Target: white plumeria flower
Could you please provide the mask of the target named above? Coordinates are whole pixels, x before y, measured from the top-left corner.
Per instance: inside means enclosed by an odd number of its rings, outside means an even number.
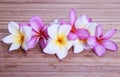
[[[84,15],[80,15],[82,16],[78,17],[75,23],[75,27],[78,28],[83,28],[87,29],[90,33],[91,36],[95,35],[96,26],[99,25],[97,23],[89,22],[88,18]]]
[[[80,29],[78,28],[83,28],[87,29],[90,33],[90,36],[94,36],[95,35],[95,31],[96,27],[98,24],[97,23],[89,22],[86,16],[85,15],[81,15],[83,16],[78,17],[75,23],[75,28]],[[85,39],[85,41],[83,40],[78,39],[74,41],[73,40],[74,52],[74,53],[78,53],[83,51],[85,49],[89,49],[92,47],[88,45],[87,44]],[[78,47],[78,45],[79,45],[79,46]]]
[[[31,36],[31,31],[32,29],[28,26],[21,26],[21,27],[15,22],[9,22],[8,26],[8,30],[11,34],[2,39],[2,40],[4,43],[8,43],[8,44],[12,43],[9,49],[9,51],[15,50],[21,47],[26,51],[28,50],[28,48],[27,41],[30,40]]]
[[[61,25],[57,23],[55,23],[51,24],[51,25],[48,29],[48,34],[50,37],[50,38],[47,45],[43,51],[45,52],[43,53],[52,54],[56,54],[60,60],[61,59],[62,59],[66,57],[69,49],[70,49],[72,45],[71,41],[68,40],[67,36],[71,29],[71,26],[69,25]]]

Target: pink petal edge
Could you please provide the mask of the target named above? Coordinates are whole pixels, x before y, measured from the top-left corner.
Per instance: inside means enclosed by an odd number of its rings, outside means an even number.
[[[95,53],[99,56],[103,56],[105,54],[106,50],[103,46],[98,44],[98,45],[95,46],[93,50],[94,50]]]
[[[105,39],[109,39],[116,33],[117,29],[112,29],[110,30],[101,38]]]
[[[107,49],[113,51],[117,51],[118,49],[118,48],[117,44],[112,41],[108,40],[103,42],[103,46]]]
[[[103,30],[101,25],[97,25],[96,30],[96,37],[100,38],[103,34]]]
[[[75,33],[78,37],[78,38],[83,40],[88,38],[90,35],[89,31],[86,29],[77,29]]]
[[[97,45],[96,37],[94,36],[92,36],[87,39],[87,43],[88,45],[93,47]]]
[[[68,37],[69,40],[74,40],[78,39],[77,35],[74,33],[70,32],[67,37]]]
[[[70,12],[70,24],[73,26],[75,22],[76,18],[76,14],[74,9],[71,9]]]
[[[31,18],[30,21],[30,25],[35,31],[39,32],[42,28],[44,25],[41,18],[39,16],[35,16]]]
[[[28,49],[34,48],[39,40],[37,39],[40,39],[36,37],[32,37],[31,40],[28,41]]]

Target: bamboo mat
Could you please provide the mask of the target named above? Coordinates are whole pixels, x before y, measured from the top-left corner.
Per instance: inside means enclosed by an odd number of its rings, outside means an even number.
[[[119,50],[116,52],[107,51],[106,55],[102,57],[97,57],[91,50],[82,52],[81,54],[75,54],[74,55],[72,51],[70,51],[67,57],[61,61],[54,55],[50,55],[44,54],[38,45],[33,49],[29,50],[27,54],[21,49],[8,53],[9,44],[8,46],[0,41],[0,77],[120,77],[120,54]],[[73,8],[76,10],[77,14],[78,17],[82,14],[84,14],[89,17],[93,18],[93,21],[102,24],[105,32],[110,29],[115,28],[118,30],[117,32],[111,39],[115,41],[118,45],[119,48],[120,46],[120,0],[0,0],[0,39],[1,39],[10,33],[8,32],[7,28],[7,25],[9,21],[24,22],[29,22],[29,20],[32,16],[37,15],[41,16],[43,20],[45,23],[49,23],[53,21],[55,19],[64,19],[68,20],[68,14],[70,9]]]

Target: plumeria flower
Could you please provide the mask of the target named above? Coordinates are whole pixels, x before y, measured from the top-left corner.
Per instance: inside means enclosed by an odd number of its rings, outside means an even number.
[[[112,29],[107,32],[107,33],[103,35],[103,30],[101,26],[102,25],[98,25],[96,29],[95,36],[93,36],[89,37],[87,41],[89,45],[93,46],[93,49],[95,53],[99,56],[103,56],[105,54],[106,50],[107,49],[113,51],[117,51],[118,49],[117,45],[112,41],[110,40],[109,39],[115,34],[116,30],[117,29]]]
[[[43,51],[45,52],[43,53],[52,54],[56,54],[60,60],[61,59],[62,59],[66,57],[69,49],[70,49],[72,45],[71,41],[68,40],[67,36],[71,29],[71,26],[69,25],[61,25],[57,23],[55,23],[51,24],[51,25],[48,29],[48,34],[50,38],[49,38],[47,46],[45,47]]]
[[[95,35],[95,30],[97,23],[92,23],[92,19],[90,18],[88,18],[84,15],[79,16],[81,17],[76,18],[76,14],[74,10],[75,9],[71,9],[70,14],[70,24],[72,28],[68,36],[69,39],[72,40],[73,40],[74,53],[78,53],[81,52],[86,48],[91,48],[87,45],[86,40],[89,36],[91,36]]]
[[[43,22],[39,16],[35,16],[31,18],[30,21],[30,25],[32,28],[32,37],[30,41],[27,43],[29,44],[29,48],[34,48],[39,41],[41,47],[44,48],[45,47],[47,42],[46,41],[48,36],[47,31],[47,27],[49,26],[45,26]]]
[[[2,40],[4,43],[8,43],[8,44],[12,43],[9,49],[9,51],[15,50],[21,47],[26,51],[28,50],[28,46],[27,42],[30,40],[31,36],[31,31],[32,29],[28,26],[24,26],[20,27],[16,22],[9,22],[8,26],[8,30],[11,34],[2,39]]]

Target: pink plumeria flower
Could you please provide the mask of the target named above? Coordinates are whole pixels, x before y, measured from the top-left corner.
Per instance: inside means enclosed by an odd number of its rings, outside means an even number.
[[[39,41],[41,47],[44,48],[45,47],[47,42],[46,43],[47,36],[48,38],[47,31],[47,27],[49,26],[45,26],[43,23],[43,22],[39,16],[35,16],[31,18],[30,21],[30,25],[32,28],[32,37],[30,41],[28,42],[29,46],[29,48],[34,48]]]
[[[27,26],[23,26],[21,27],[15,22],[9,22],[8,26],[8,30],[11,34],[2,39],[2,40],[4,43],[8,43],[8,44],[12,43],[10,47],[9,51],[15,50],[21,47],[26,51],[28,50],[28,46],[27,42],[30,40],[31,36],[31,29],[32,31],[31,27]]]
[[[57,23],[52,23],[50,27],[48,29],[48,34],[50,38],[49,38],[47,46],[45,47],[43,51],[45,52],[43,53],[52,54],[56,54],[60,60],[61,59],[62,59],[66,57],[69,49],[71,48],[72,44],[68,39],[67,36],[71,29],[71,26],[69,25],[61,25]]]
[[[103,56],[105,54],[106,50],[107,49],[113,51],[117,51],[118,49],[117,45],[112,41],[110,40],[109,39],[115,34],[116,30],[117,29],[112,29],[107,32],[107,33],[103,35],[103,30],[101,26],[102,25],[98,25],[96,29],[96,33],[95,31],[96,35],[94,36],[89,37],[87,41],[88,43],[88,44],[92,46],[95,53],[99,56]]]
[[[70,14],[70,24],[72,28],[71,32],[69,33],[68,38],[71,40],[73,40],[74,53],[78,53],[82,52],[85,48],[91,48],[87,45],[86,40],[89,36],[95,35],[95,30],[97,23],[92,23],[92,19],[90,18],[88,18],[84,15],[79,16],[81,17],[76,18],[76,14],[74,10],[75,9],[71,9]]]

